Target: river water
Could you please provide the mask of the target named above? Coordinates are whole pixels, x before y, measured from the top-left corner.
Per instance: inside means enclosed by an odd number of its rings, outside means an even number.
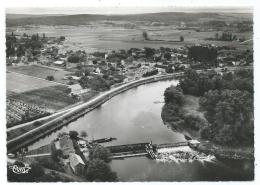
[[[172,130],[163,124],[161,117],[161,109],[163,105],[163,92],[168,86],[178,84],[177,80],[170,81],[164,81],[143,85],[129,90],[113,98],[98,108],[89,113],[59,130],[29,146],[29,149],[37,148],[46,144],[56,137],[58,132],[64,131],[67,132],[71,130],[87,131],[89,140],[107,137],[115,137],[118,139],[108,144],[111,145],[126,144],[142,142],[165,143],[186,141],[183,135]],[[145,157],[137,157],[120,160],[113,160],[110,165],[113,171],[117,172],[120,181],[200,181],[211,180],[215,181],[224,180],[249,180],[253,178],[252,168],[252,164],[247,162],[244,163],[227,161],[221,162],[212,156],[207,156],[196,152],[186,148],[182,152],[186,157],[182,161],[180,156],[169,152],[162,153],[159,160],[151,160]]]

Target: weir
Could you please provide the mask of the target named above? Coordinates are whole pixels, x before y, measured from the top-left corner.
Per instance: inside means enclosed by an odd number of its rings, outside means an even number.
[[[109,149],[112,155],[111,159],[121,159],[131,157],[142,156],[146,156],[152,159],[156,159],[157,158],[158,150],[165,149],[176,148],[186,146],[188,146],[192,148],[197,146],[192,145],[193,142],[194,144],[194,140],[191,140],[186,142],[170,143],[159,144],[145,143],[140,143],[123,145],[111,146],[105,147]],[[196,143],[199,144],[199,142]]]

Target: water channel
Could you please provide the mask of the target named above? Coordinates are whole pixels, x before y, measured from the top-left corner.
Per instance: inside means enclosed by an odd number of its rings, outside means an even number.
[[[173,131],[162,122],[161,115],[161,109],[163,105],[163,92],[168,86],[177,84],[178,80],[171,80],[169,81],[162,81],[144,85],[129,90],[121,94],[116,96],[98,108],[89,113],[59,130],[29,146],[29,149],[37,148],[46,144],[56,137],[58,132],[74,130],[81,131],[87,131],[89,140],[107,137],[114,137],[118,139],[108,144],[111,145],[128,144],[141,142],[166,143],[185,141],[184,135]],[[199,181],[212,180],[216,181],[223,180],[249,180],[253,178],[250,170],[251,164],[236,162],[221,162],[213,157],[206,157],[203,160],[177,161],[173,159],[174,157],[169,154],[162,157],[163,160],[151,160],[145,157],[137,157],[120,160],[114,160],[110,163],[112,170],[117,172],[120,181]],[[199,156],[195,151],[190,150],[189,153],[194,153]]]

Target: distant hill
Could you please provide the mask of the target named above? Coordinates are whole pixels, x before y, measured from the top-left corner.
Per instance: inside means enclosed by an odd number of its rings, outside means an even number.
[[[57,16],[64,16],[64,14],[33,14],[35,15],[29,14],[6,14],[7,19],[14,19],[29,18],[37,18],[42,17]]]
[[[252,14],[248,13],[195,13],[174,12],[156,13],[126,15],[105,15],[89,14],[67,15],[36,15],[14,14],[6,14],[6,25],[9,26],[37,25],[83,25],[87,24],[91,21],[140,21],[162,22],[167,23],[174,23],[182,21],[188,22],[192,22],[200,20],[225,20],[229,21],[240,20],[252,20]]]

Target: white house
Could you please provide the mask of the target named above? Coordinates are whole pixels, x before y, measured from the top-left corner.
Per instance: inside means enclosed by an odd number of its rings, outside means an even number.
[[[84,171],[85,164],[81,157],[78,155],[74,153],[71,153],[69,157],[70,165],[70,166],[75,174],[80,175],[82,175]]]
[[[58,66],[65,64],[64,63],[64,61],[55,61],[54,64]]]

